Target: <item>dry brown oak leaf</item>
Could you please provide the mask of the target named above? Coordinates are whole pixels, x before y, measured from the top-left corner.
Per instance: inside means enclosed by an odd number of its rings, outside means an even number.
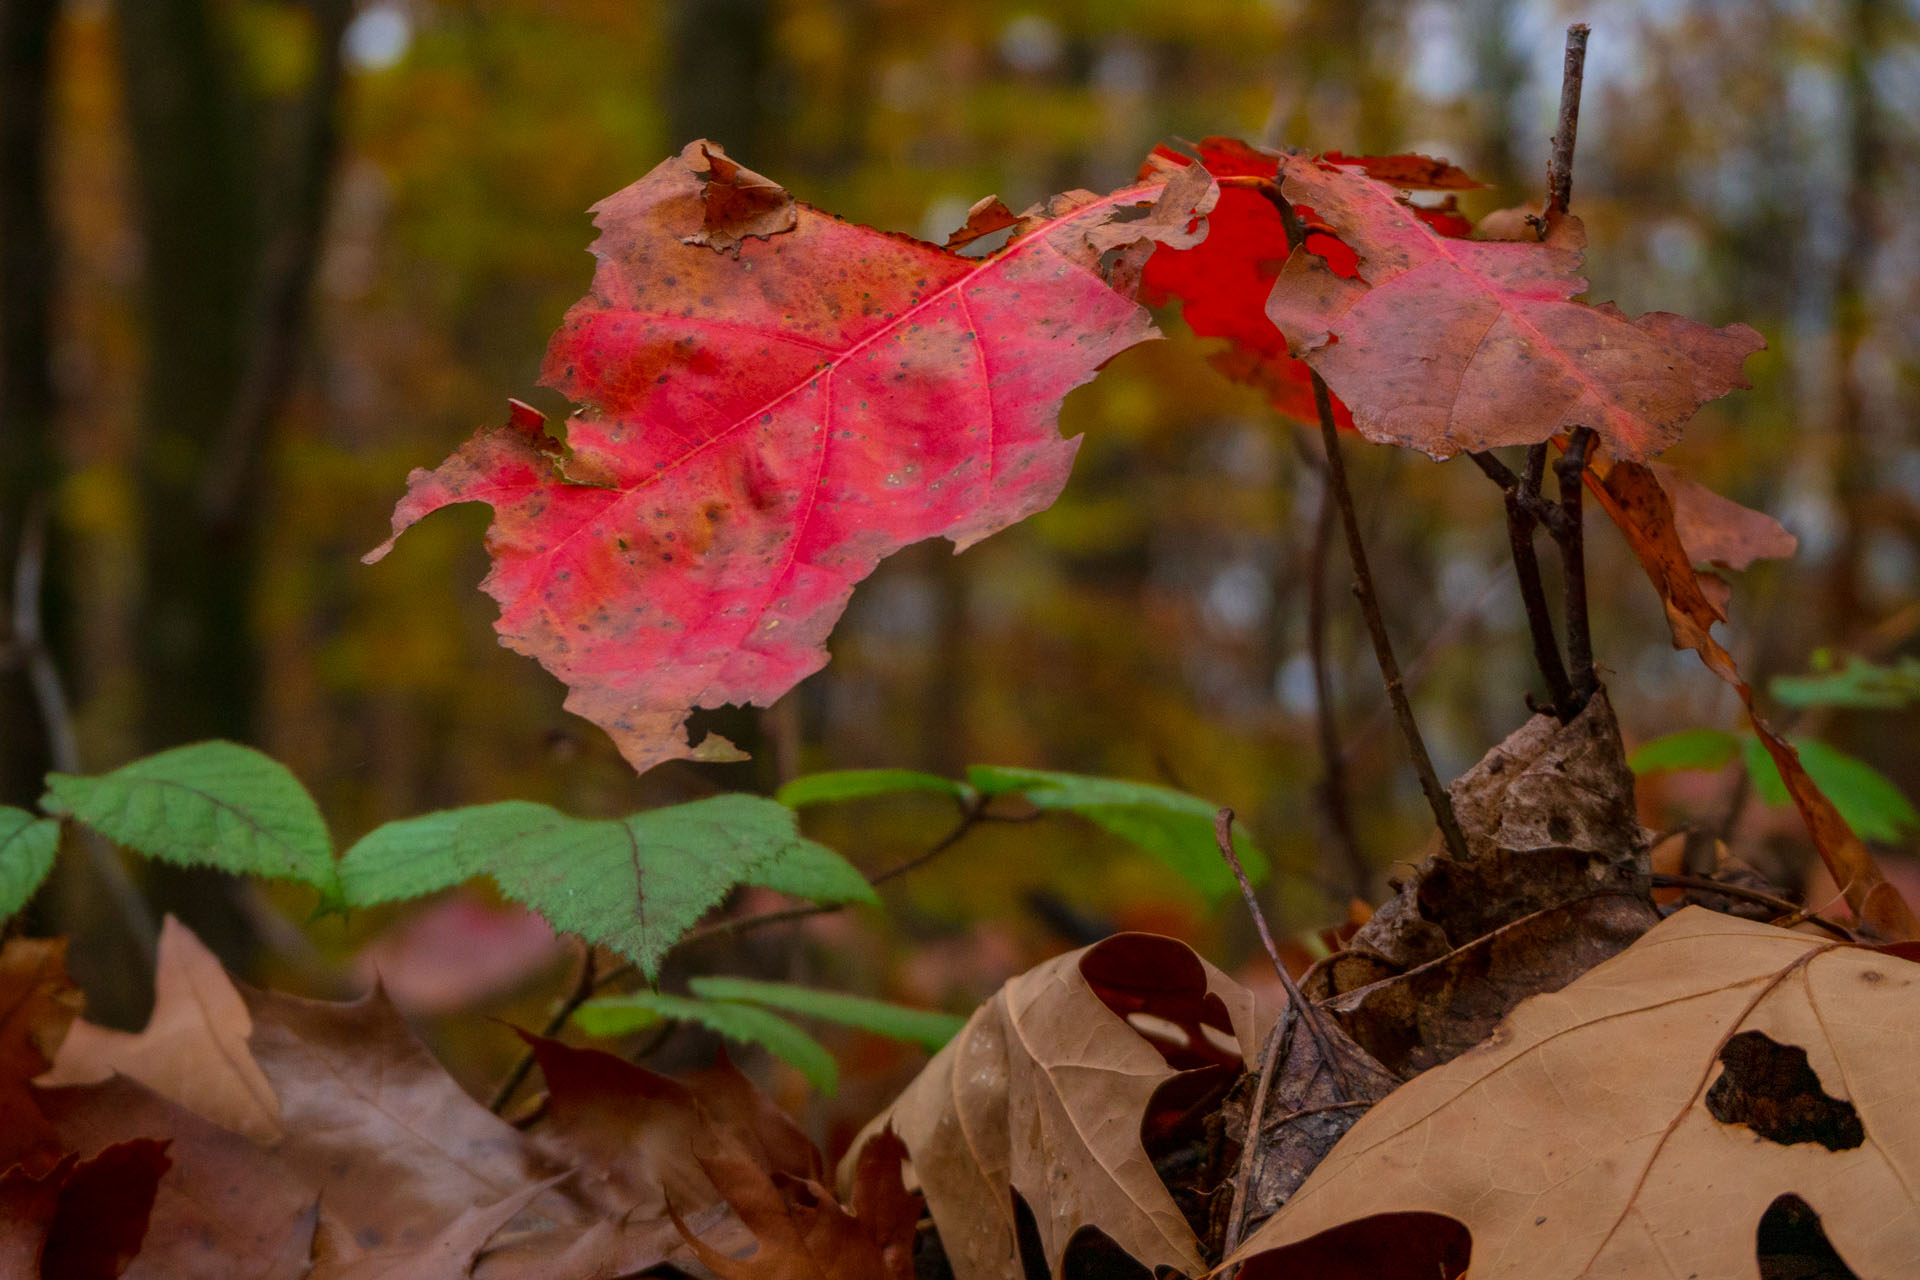
[[[1911,1276],[1920,1253],[1920,1076],[1920,965],[1881,952],[1688,907],[1564,990],[1527,1001],[1481,1046],[1412,1080],[1363,1117],[1290,1202],[1227,1261],[1250,1261],[1242,1280],[1292,1275],[1289,1248],[1382,1214],[1433,1214],[1470,1230],[1474,1280],[1641,1280],[1645,1277],[1755,1277],[1757,1226],[1777,1197],[1795,1194],[1812,1207],[1841,1257],[1864,1280]]]
[[[1762,744],[1774,760],[1819,853],[1854,914],[1869,933],[1888,941],[1920,938],[1920,918],[1883,875],[1864,844],[1801,765],[1797,750],[1758,714],[1753,693],[1728,650],[1711,634],[1714,624],[1726,621],[1723,592],[1708,587],[1719,580],[1694,568],[1699,556],[1717,549],[1724,554],[1745,554],[1722,545],[1688,541],[1683,525],[1700,514],[1697,494],[1679,498],[1668,492],[1663,476],[1648,466],[1601,457],[1586,471],[1587,486],[1623,533],[1665,606],[1675,649],[1693,649],[1705,665],[1739,694]]]
[[[104,1028],[84,1021],[72,1025],[50,1070],[35,1082],[45,1087],[99,1083],[117,1073],[139,1081],[209,1122],[264,1143],[280,1137],[277,1099],[246,1045],[253,1025],[245,1003],[215,956],[177,918],[165,918],[157,951],[154,1010],[145,1029],[136,1034]]]
[[[1398,189],[1357,169],[1306,156],[1281,156],[1282,192],[1290,202],[1308,206],[1358,257],[1358,276],[1344,277],[1308,248],[1294,250],[1278,277],[1266,311],[1299,356],[1315,369],[1351,410],[1357,427],[1370,439],[1417,448],[1435,457],[1541,441],[1583,425],[1592,427],[1615,456],[1644,461],[1673,443],[1700,405],[1745,384],[1744,358],[1765,346],[1758,333],[1741,324],[1718,330],[1666,312],[1630,318],[1613,306],[1572,301],[1588,287],[1580,268],[1586,236],[1576,216],[1553,217],[1543,243],[1467,241],[1440,235],[1398,196]]]
[[[1095,1227],[1142,1264],[1197,1275],[1206,1269],[1195,1236],[1143,1149],[1140,1127],[1156,1091],[1183,1071],[1254,1064],[1276,1013],[1175,939],[1130,932],[1055,958],[1006,983],[886,1111],[869,1124],[840,1167],[841,1182],[848,1185],[864,1144],[889,1125],[903,1139],[956,1280],[1000,1280],[1021,1271],[1011,1196],[1017,1192],[1032,1210],[1048,1265],[1058,1278],[1069,1241],[1082,1227]]]

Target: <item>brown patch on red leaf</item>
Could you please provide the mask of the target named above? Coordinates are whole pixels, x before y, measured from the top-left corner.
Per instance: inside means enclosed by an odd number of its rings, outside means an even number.
[[[975,203],[970,209],[968,217],[964,225],[949,235],[943,246],[950,250],[957,250],[996,232],[1014,226],[1020,219],[996,196],[988,196]]]
[[[1542,243],[1488,243],[1441,236],[1396,195],[1395,188],[1350,169],[1290,155],[1279,159],[1283,193],[1298,206],[1308,206],[1358,255],[1358,277],[1343,280],[1312,252],[1294,253],[1280,275],[1266,313],[1291,340],[1291,350],[1315,368],[1352,408],[1358,428],[1371,439],[1417,448],[1434,456],[1540,441],[1579,425],[1591,426],[1616,455],[1643,460],[1670,445],[1701,404],[1744,385],[1743,361],[1764,343],[1744,324],[1716,330],[1664,312],[1630,319],[1609,304],[1592,305],[1571,301],[1587,287],[1579,269],[1585,238],[1577,217],[1556,218]]]
[[[700,143],[700,153],[708,163],[704,193],[705,214],[701,230],[683,238],[684,242],[739,256],[741,245],[750,237],[766,239],[791,230],[797,225],[797,209],[791,196],[775,182],[730,160],[716,143]]]
[[[1441,190],[1454,191],[1480,189],[1486,186],[1443,158],[1434,158],[1416,154],[1404,154],[1385,156],[1349,156],[1337,151],[1329,151],[1319,157],[1327,164],[1359,168],[1369,177],[1404,190]]]

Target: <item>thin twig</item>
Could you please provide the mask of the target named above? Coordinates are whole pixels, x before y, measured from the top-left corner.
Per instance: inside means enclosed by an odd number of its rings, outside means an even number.
[[[1528,623],[1536,664],[1547,686],[1548,699],[1556,709],[1564,706],[1571,700],[1571,683],[1563,665],[1546,596],[1533,537],[1538,516],[1521,479],[1490,453],[1478,452],[1469,454],[1472,461],[1502,488],[1511,555]],[[1532,494],[1537,496],[1537,482]]]
[[[592,945],[583,943],[579,975],[572,989],[543,1026],[539,1036],[544,1039],[550,1039],[559,1034],[576,1011],[594,993],[596,964]],[[535,1065],[536,1053],[530,1045],[524,1051],[496,1090],[488,1104],[488,1109],[498,1116],[503,1112]]]
[[[1557,129],[1554,136],[1548,174],[1548,195],[1546,211],[1549,215],[1565,213],[1569,208],[1572,183],[1572,169],[1583,84],[1585,58],[1590,29],[1586,23],[1575,23],[1567,28],[1563,70],[1563,80]]]
[[[45,501],[36,501],[29,507],[22,527],[15,570],[11,628],[13,657],[24,666],[45,733],[49,759],[57,772],[76,774],[82,771],[77,733],[58,667],[45,638],[41,612],[48,518]],[[157,935],[150,906],[132,881],[112,844],[85,827],[77,832],[89,866],[100,881],[143,961],[150,965],[157,950]]]
[[[1563,558],[1568,658],[1571,669],[1571,701],[1562,705],[1562,720],[1567,720],[1584,708],[1598,687],[1593,657],[1585,576],[1583,536],[1583,474],[1596,435],[1590,427],[1581,426],[1572,431],[1566,452],[1554,463],[1560,489],[1563,520],[1553,533]]]
[[[1327,653],[1327,568],[1336,510],[1331,483],[1322,464],[1320,500],[1313,539],[1309,552],[1307,644],[1314,684],[1317,735],[1324,772],[1315,792],[1347,873],[1349,893],[1365,898],[1371,881],[1371,869],[1360,846],[1354,826]]]
[[[1248,1189],[1254,1175],[1260,1142],[1264,1134],[1263,1118],[1273,1076],[1296,1017],[1294,1006],[1290,1003],[1271,1029],[1263,1047],[1260,1070],[1247,1118],[1245,1137],[1220,1253],[1220,1257],[1230,1256],[1240,1243],[1247,1207]]]
[[[1283,962],[1249,879],[1234,849],[1232,835],[1233,809],[1223,807],[1215,815],[1215,836],[1220,853],[1233,872],[1263,945],[1288,997],[1290,1006],[1298,1010],[1300,1018],[1314,1040],[1319,1056],[1331,1075],[1336,1094],[1344,1100],[1356,1095],[1346,1078],[1343,1062],[1336,1055],[1332,1040],[1320,1020],[1325,1014],[1315,1005],[1308,1002]]]
[[[1369,632],[1385,688],[1422,789],[1450,855],[1461,862],[1469,858],[1467,846],[1447,792],[1439,780],[1412,712],[1378,603],[1345,470],[1328,390],[1317,372],[1311,375],[1328,467],[1328,480],[1340,511],[1354,573],[1354,590]]]
[[[1651,884],[1657,888],[1678,888],[1713,894],[1766,906],[1789,918],[1803,918],[1849,942],[1856,940],[1853,934],[1843,926],[1819,916],[1806,914],[1805,908],[1788,900],[1757,890],[1725,883],[1703,876],[1655,872],[1651,874]]]

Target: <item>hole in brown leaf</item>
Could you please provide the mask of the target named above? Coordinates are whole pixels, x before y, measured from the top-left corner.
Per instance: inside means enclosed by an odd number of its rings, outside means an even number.
[[[1025,1280],[1050,1280],[1050,1271],[1035,1216],[1024,1198],[1016,1191],[1010,1191],[1015,1222],[1016,1240]]]
[[[1761,1280],[1858,1280],[1858,1276],[1842,1259],[1827,1238],[1818,1214],[1808,1203],[1796,1195],[1786,1194],[1775,1199],[1760,1220],[1757,1230],[1756,1259]]]
[[[1074,1234],[1062,1258],[1062,1280],[1153,1280],[1154,1273],[1123,1250],[1108,1235],[1093,1227],[1087,1227]]]
[[[1467,1272],[1473,1240],[1467,1226],[1447,1216],[1428,1213],[1377,1214],[1328,1230],[1299,1243],[1254,1257],[1241,1270],[1239,1280],[1456,1280]]]
[[[1779,1044],[1757,1030],[1733,1035],[1719,1054],[1724,1070],[1706,1094],[1706,1108],[1720,1123],[1748,1126],[1765,1139],[1784,1145],[1815,1141],[1832,1152],[1859,1147],[1865,1140],[1863,1125],[1852,1103],[1827,1095],[1803,1047]]]

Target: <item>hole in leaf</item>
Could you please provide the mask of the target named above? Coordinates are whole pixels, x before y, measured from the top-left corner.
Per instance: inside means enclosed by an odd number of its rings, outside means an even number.
[[[1465,1274],[1471,1257],[1472,1237],[1465,1225],[1448,1216],[1428,1213],[1397,1213],[1375,1215],[1329,1229],[1302,1242],[1257,1256],[1241,1269],[1239,1280],[1290,1280],[1309,1276],[1316,1280],[1456,1280]]]
[[[1050,1280],[1050,1269],[1047,1263],[1044,1246],[1034,1214],[1024,1198],[1016,1190],[1010,1192],[1015,1223],[1016,1240],[1025,1280]]]
[[[1842,1259],[1827,1238],[1818,1214],[1806,1201],[1792,1193],[1776,1197],[1761,1218],[1757,1228],[1756,1259],[1761,1280],[1859,1280],[1858,1276]]]
[[[1154,1273],[1123,1250],[1107,1235],[1096,1227],[1083,1227],[1072,1237],[1062,1258],[1062,1280],[1153,1280]]]
[[[1779,1044],[1759,1031],[1744,1031],[1730,1038],[1719,1056],[1724,1069],[1704,1099],[1709,1112],[1723,1124],[1748,1126],[1762,1137],[1783,1145],[1815,1141],[1832,1152],[1859,1147],[1865,1141],[1864,1127],[1852,1103],[1827,1095],[1803,1047]]]

